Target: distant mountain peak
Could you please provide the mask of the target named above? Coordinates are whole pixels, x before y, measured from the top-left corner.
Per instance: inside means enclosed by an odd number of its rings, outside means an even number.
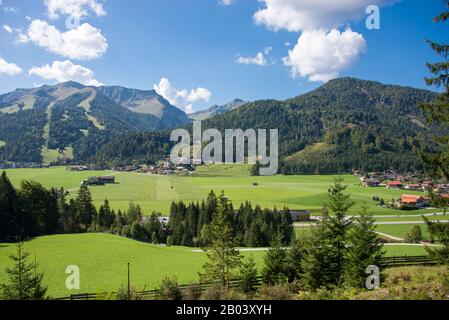
[[[195,113],[189,115],[190,118],[196,120],[205,120],[214,116],[218,115],[223,114],[236,109],[246,104],[247,102],[241,99],[237,98],[236,98],[226,104],[222,105],[214,105],[207,109],[199,111]]]

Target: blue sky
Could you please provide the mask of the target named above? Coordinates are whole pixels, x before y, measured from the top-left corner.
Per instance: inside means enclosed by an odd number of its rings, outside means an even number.
[[[153,89],[156,85],[159,92],[180,108],[190,112],[237,98],[252,100],[271,98],[284,99],[309,91],[338,76],[350,76],[390,83],[425,88],[423,78],[427,72],[424,63],[438,59],[424,42],[425,37],[448,42],[448,25],[432,23],[432,18],[445,9],[444,1],[402,0],[345,1],[356,5],[333,8],[320,6],[320,0],[234,0],[228,5],[219,4],[219,0],[107,0],[64,0],[72,6],[65,6],[61,0],[2,0],[0,8],[0,93],[10,92],[16,88],[31,87],[45,83],[51,84],[72,78],[90,84],[118,85],[143,89]],[[365,26],[365,8],[367,4],[378,4],[380,8],[381,30],[368,30]],[[69,38],[66,20],[70,14],[81,17],[82,32],[76,25]],[[302,12],[304,3],[312,3],[312,14]],[[72,35],[76,44],[85,48],[73,47]]]

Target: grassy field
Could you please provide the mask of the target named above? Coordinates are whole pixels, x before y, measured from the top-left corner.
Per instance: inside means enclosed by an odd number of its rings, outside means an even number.
[[[403,225],[377,225],[377,231],[380,232],[397,237],[404,239],[406,235],[406,234],[410,232],[414,226],[413,224],[405,224]],[[428,229],[425,224],[420,224],[421,231],[423,236],[423,240],[429,240],[429,234]]]
[[[106,175],[116,174],[117,183],[113,185],[91,187],[94,201],[98,205],[102,203],[105,198],[109,199],[113,208],[118,209],[126,209],[130,201],[139,203],[147,215],[155,210],[167,215],[171,201],[199,201],[205,198],[210,191],[220,192],[224,190],[235,206],[247,200],[265,207],[276,207],[281,208],[286,206],[292,209],[307,209],[318,213],[327,199],[327,190],[334,180],[335,176],[288,176],[250,177],[247,166],[203,166],[198,169],[194,176],[156,176],[134,173],[116,173],[109,171],[70,172],[63,167],[58,167],[46,169],[21,169],[7,170],[8,175],[11,179],[14,185],[18,187],[23,179],[39,181],[46,187],[63,187],[75,194],[81,181],[89,176]],[[360,186],[360,182],[357,177],[349,175],[343,175],[345,182],[348,186],[347,192],[351,195],[356,204],[350,211],[354,214],[358,213],[363,202],[366,201],[374,214],[415,214],[433,212],[429,210],[404,212],[378,207],[372,199],[374,195],[387,201],[393,198],[397,198],[405,192],[398,190],[389,190],[385,188],[367,188]],[[418,194],[420,193],[407,191],[406,193]]]
[[[41,270],[45,273],[45,283],[49,289],[48,293],[54,297],[77,293],[66,289],[65,285],[66,277],[65,271],[68,265],[77,265],[80,269],[80,280],[81,288],[78,293],[112,291],[126,285],[127,273],[127,263],[131,262],[131,281],[136,290],[153,289],[157,287],[165,276],[176,276],[180,283],[194,283],[198,281],[198,275],[205,260],[205,253],[193,252],[193,248],[156,246],[106,234],[79,234],[75,235],[61,235],[40,237],[25,243],[25,249],[31,253],[32,258],[35,254]],[[7,255],[15,251],[15,244],[0,244],[0,284],[8,280],[3,268],[10,267],[11,263]],[[424,247],[408,246],[387,246],[386,250],[388,255],[420,255],[425,254]],[[242,254],[247,257],[253,254],[260,272],[263,264],[264,251],[246,251]]]

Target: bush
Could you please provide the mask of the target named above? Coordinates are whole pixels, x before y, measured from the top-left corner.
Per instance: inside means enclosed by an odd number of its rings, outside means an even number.
[[[162,282],[162,283],[158,290],[158,294],[157,296],[158,300],[182,300],[182,294],[181,292],[176,278],[172,278],[166,277]]]
[[[263,300],[291,300],[293,299],[293,295],[292,288],[289,284],[281,284],[272,286],[268,285],[263,285],[260,289],[257,297]]]
[[[411,230],[409,233],[407,233],[404,240],[407,242],[412,243],[420,243],[423,239],[421,228],[419,225],[415,225]]]

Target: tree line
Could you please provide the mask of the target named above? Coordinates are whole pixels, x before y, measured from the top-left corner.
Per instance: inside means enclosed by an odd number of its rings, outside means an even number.
[[[191,203],[187,205],[182,202],[173,202],[170,211],[170,221],[168,225],[168,230],[171,244],[187,246],[206,246],[211,243],[212,237],[211,224],[215,215],[220,210],[224,210],[225,220],[230,224],[231,234],[238,246],[255,247],[268,247],[276,235],[281,234],[282,236],[281,242],[288,245],[294,237],[294,231],[292,218],[289,210],[285,208],[279,211],[276,209],[263,209],[259,206],[253,207],[249,201],[244,203],[236,210],[223,192],[217,196],[212,190],[206,200],[199,203]]]

